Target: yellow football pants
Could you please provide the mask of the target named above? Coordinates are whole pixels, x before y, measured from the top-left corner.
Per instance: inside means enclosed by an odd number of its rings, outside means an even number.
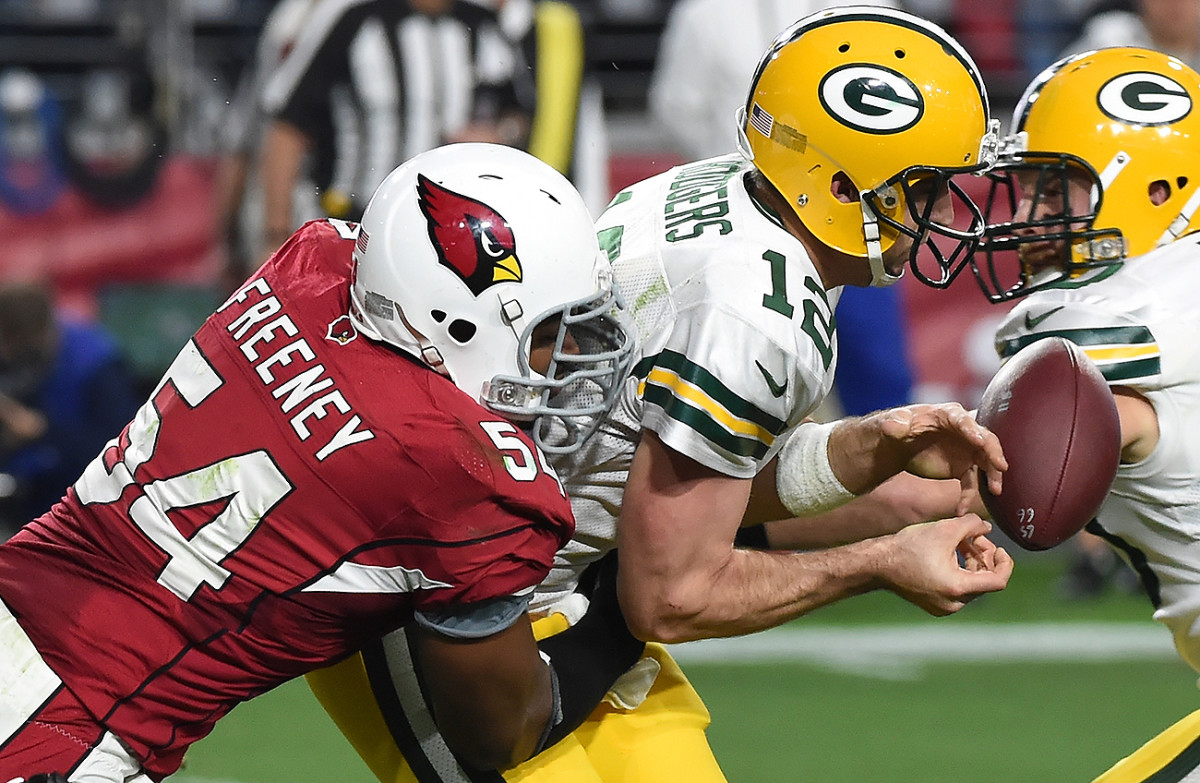
[[[710,749],[705,734],[711,716],[675,661],[661,645],[649,644],[644,655],[657,659],[661,669],[643,704],[628,712],[603,702],[574,733],[532,759],[497,775],[508,783],[617,783],[724,783],[724,777]],[[420,778],[409,766],[393,738],[379,701],[372,689],[361,654],[307,676],[308,684],[326,711],[381,783],[441,783]],[[559,614],[535,622],[534,632],[540,639],[564,629],[567,623]]]
[[[1191,780],[1200,766],[1200,711],[1195,711],[1172,725],[1095,779],[1092,783],[1147,783],[1152,780]]]

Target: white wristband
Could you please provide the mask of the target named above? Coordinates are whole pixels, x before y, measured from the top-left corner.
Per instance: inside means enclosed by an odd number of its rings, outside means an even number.
[[[777,456],[776,475],[776,490],[781,503],[795,516],[806,516],[816,514],[835,508],[851,500],[855,495],[845,488],[834,473],[828,457],[828,439],[837,422],[822,424],[808,422],[800,425],[791,435]]]

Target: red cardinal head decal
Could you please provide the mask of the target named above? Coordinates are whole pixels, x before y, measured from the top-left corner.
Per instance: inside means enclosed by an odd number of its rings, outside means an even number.
[[[333,341],[341,345],[345,345],[354,340],[358,334],[349,315],[343,315],[333,321],[328,325],[326,339]]]
[[[503,217],[486,204],[443,188],[422,175],[418,174],[418,199],[420,207],[427,220],[429,235],[441,263],[460,277],[476,297],[493,284],[504,282],[521,282],[522,268],[515,249],[515,240],[511,229]]]

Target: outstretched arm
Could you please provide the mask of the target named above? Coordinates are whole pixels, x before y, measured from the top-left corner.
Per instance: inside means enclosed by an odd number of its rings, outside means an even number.
[[[878,412],[862,418],[845,420],[831,432],[828,447],[828,457],[835,474],[844,486],[854,494],[862,494],[902,471],[933,479],[958,479],[966,486],[973,486],[979,471],[984,474],[992,491],[998,495],[1002,488],[1002,473],[1008,467],[998,438],[975,420],[974,414],[956,403],[912,405]]]
[[[908,528],[897,533],[818,552],[770,552],[735,549],[732,542],[746,507],[752,481],[731,478],[707,468],[665,446],[653,432],[644,432],[631,466],[618,534],[621,559],[617,591],[630,628],[639,638],[668,642],[750,633],[769,628],[849,596],[881,588],[890,589],[934,614],[954,613],[975,596],[1004,588],[1011,572],[1012,559],[982,538],[991,526],[974,515]],[[958,555],[970,554],[974,560],[965,568],[959,565]]]
[[[909,525],[953,516],[959,513],[963,490],[957,479],[927,479],[903,472],[887,480],[873,490],[831,510],[813,515],[794,517],[778,500],[775,490],[775,464],[773,461],[755,477],[751,500],[743,525],[763,524],[769,549],[822,549],[893,533]],[[982,502],[976,502],[968,510],[975,513],[983,512]]]
[[[1001,472],[1007,467],[997,438],[957,403],[909,406],[823,425],[804,423],[784,448],[755,478],[744,524],[772,523],[766,529],[772,548],[807,548],[826,547],[893,533],[910,524],[983,510],[977,487],[979,469],[984,471],[994,491],[999,491]],[[824,481],[814,481],[813,475],[825,475]]]

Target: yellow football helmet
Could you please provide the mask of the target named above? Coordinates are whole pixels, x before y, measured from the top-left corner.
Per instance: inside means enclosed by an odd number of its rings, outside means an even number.
[[[991,175],[994,183],[987,207],[989,222],[980,257],[974,263],[976,275],[989,298],[999,302],[1080,278],[1093,268],[1113,266],[1128,257],[1141,255],[1200,226],[1200,74],[1170,55],[1140,48],[1120,47],[1088,52],[1059,60],[1033,80],[1016,106],[1011,135],[1005,139],[1000,161]],[[1062,260],[1048,269],[1033,269],[1021,261],[1019,270],[1003,259],[1016,255],[1021,245],[1062,241]],[[1092,186],[1088,204],[1071,203],[1066,183],[1069,172],[1089,176]],[[1026,180],[1026,202],[1017,216],[1019,175]],[[1043,209],[1036,219],[1037,205],[1052,198],[1061,201],[1061,209]]]
[[[847,254],[870,259],[874,285],[886,285],[899,278],[885,271],[881,256],[903,232],[915,238],[909,261],[916,275],[925,283],[943,288],[962,269],[983,230],[981,211],[950,179],[953,174],[985,171],[996,160],[998,123],[990,119],[987,93],[978,69],[963,47],[939,27],[905,12],[872,6],[845,6],[823,10],[803,18],[779,35],[759,62],[745,106],[739,110],[739,148],[786,199],[804,226],[822,243]],[[931,219],[932,198],[924,210],[912,204],[910,185],[933,177],[936,190],[948,186],[969,215],[969,225],[940,225]],[[843,201],[832,191],[837,172],[842,172],[859,191],[859,201]],[[919,268],[917,261],[921,247],[930,247],[939,267],[933,272]],[[934,234],[956,240],[958,245],[945,255],[932,241]],[[917,225],[916,231],[903,225],[906,208]]]

